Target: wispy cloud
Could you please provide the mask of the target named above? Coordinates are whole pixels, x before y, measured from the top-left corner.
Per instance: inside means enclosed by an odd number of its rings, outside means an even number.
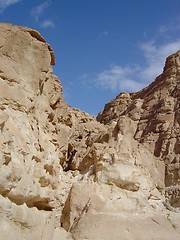
[[[54,28],[55,26],[55,25],[52,20],[48,20],[46,19],[42,21],[41,19],[43,15],[46,10],[47,9],[48,9],[51,4],[51,0],[47,0],[45,1],[41,4],[35,7],[31,12],[31,16],[34,18],[35,22],[39,24],[41,26],[39,27],[46,28]]]
[[[166,34],[170,32],[172,33],[173,32],[180,30],[180,16],[179,16],[177,17],[176,17],[173,19],[168,23],[160,26],[159,29],[160,34]]]
[[[46,9],[50,6],[51,2],[50,0],[47,0],[45,1],[41,4],[34,8],[31,12],[31,14],[34,18],[36,22],[38,22],[40,17],[41,17]]]
[[[116,66],[112,66],[107,70],[105,70],[97,74],[94,83],[98,87],[113,90],[111,91],[116,91],[117,89],[123,91],[136,91],[141,88],[142,88],[143,85],[140,83],[136,82],[133,78],[135,74],[138,74],[139,70],[139,66],[128,66],[122,67],[124,66],[120,66],[114,65]]]
[[[176,51],[180,49],[180,39],[177,39],[177,40],[166,43],[159,46],[155,43],[157,42],[149,42],[143,43],[140,45],[140,49],[143,51],[143,55],[145,59],[146,63],[146,67],[141,67],[140,76],[141,80],[143,80],[143,79],[148,83],[154,80],[154,78],[160,74],[162,72],[166,57],[171,54],[175,53]]]
[[[123,65],[112,65],[100,72],[92,76],[92,74],[83,74],[80,79],[88,87],[93,85],[97,87],[97,88],[106,89],[117,92],[122,91],[134,92],[139,90],[146,86],[150,83],[155,80],[156,77],[162,73],[166,58],[180,49],[180,40],[179,36],[180,26],[180,17],[177,17],[165,25],[160,26],[158,30],[155,30],[156,32],[155,36],[151,40],[143,42],[137,45],[143,60],[143,64],[141,65],[136,63],[122,66]]]
[[[161,45],[159,45],[154,41],[145,42],[140,44],[139,47],[140,50],[144,59],[144,65],[142,66],[137,64],[121,66],[119,65],[112,65],[107,69],[103,71],[98,73],[93,77],[87,74],[83,74],[80,78],[81,81],[89,87],[89,83],[95,85],[97,88],[106,89],[117,92],[121,91],[134,92],[139,90],[146,86],[151,82],[159,75],[162,73],[166,57],[180,49],[180,38],[175,41],[171,42]]]
[[[23,0],[0,0],[0,13],[3,13],[6,9],[7,8],[10,6],[15,4]]]
[[[43,28],[54,28],[55,26],[55,24],[50,20],[45,20],[39,24],[41,25],[40,26]]]

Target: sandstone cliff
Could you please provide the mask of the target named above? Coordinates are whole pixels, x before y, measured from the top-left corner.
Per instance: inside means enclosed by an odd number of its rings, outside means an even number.
[[[106,105],[103,112],[99,113],[98,120],[108,125],[113,120],[118,120],[125,116],[127,116],[133,120],[137,125],[135,133],[132,137],[140,143],[143,143],[150,151],[155,156],[161,159],[165,162],[165,176],[166,196],[168,201],[170,201],[171,205],[175,207],[180,207],[180,129],[180,54],[180,50],[178,52],[168,57],[166,61],[163,73],[157,77],[155,81],[146,88],[137,93],[127,94],[129,93],[122,93],[116,97],[116,99]]]
[[[131,94],[123,93],[110,103],[106,105],[104,111],[98,115],[98,120],[79,110],[69,107],[63,98],[60,80],[53,74],[51,65],[55,64],[54,51],[37,31],[25,27],[21,27],[0,23],[0,165],[0,239],[12,240],[17,239],[58,240],[73,239],[77,240],[136,239],[180,239],[179,163],[180,149],[179,133],[180,115],[179,105],[180,95],[179,64],[180,51],[167,58],[163,74],[158,77],[151,85],[139,92]]]

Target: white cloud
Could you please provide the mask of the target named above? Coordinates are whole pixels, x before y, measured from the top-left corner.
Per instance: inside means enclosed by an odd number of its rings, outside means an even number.
[[[142,84],[137,82],[134,79],[133,81],[133,76],[138,73],[139,69],[139,67],[137,66],[124,66],[126,67],[119,66],[115,65],[117,66],[112,66],[107,70],[105,70],[98,74],[97,75],[95,79],[95,84],[99,87],[112,90],[113,91],[119,90],[124,91],[135,91],[140,90],[138,89],[142,87]]]
[[[156,77],[162,73],[166,57],[180,49],[180,38],[178,40],[164,44],[159,46],[153,41],[143,43],[139,46],[145,60],[145,66],[135,65],[117,66],[112,66],[107,70],[105,70],[97,74],[93,83],[98,87],[106,89],[109,89],[113,91],[125,91],[132,92],[137,91],[148,85],[150,82],[154,81]]]
[[[161,74],[163,69],[166,57],[180,49],[180,39],[178,39],[178,40],[164,44],[163,44],[159,46],[154,42],[147,42],[140,45],[140,48],[143,52],[146,62],[146,67],[142,68],[141,69],[140,74],[141,80],[143,79],[148,83],[152,81],[160,74]]]
[[[180,49],[180,39],[179,35],[180,25],[180,16],[173,19],[168,23],[159,27],[157,31],[155,29],[155,36],[152,40],[143,42],[137,46],[142,54],[143,64],[137,64],[137,62],[131,65],[127,64],[123,66],[121,65],[114,65],[92,76],[92,74],[84,74],[79,78],[83,84],[87,86],[88,88],[93,85],[99,88],[103,89],[107,89],[118,92],[123,91],[134,92],[139,90],[151,83],[158,76],[162,73],[166,58]],[[109,35],[108,31],[105,31],[100,34],[105,35]],[[147,40],[148,35],[146,31],[143,34]]]
[[[173,33],[171,32],[176,32],[180,30],[180,17],[178,17],[180,16],[176,17],[170,21],[170,22],[164,25],[161,25],[159,28],[159,33],[162,34],[166,34],[170,32]]]
[[[31,12],[31,14],[34,18],[36,22],[38,22],[40,17],[41,17],[44,12],[50,5],[51,4],[51,0],[47,0],[45,1],[41,4],[34,8]]]
[[[5,12],[5,9],[12,5],[13,5],[23,0],[0,0],[0,12],[1,14],[4,10]]]
[[[31,14],[35,21],[40,27],[45,28],[54,28],[55,26],[54,22],[51,20],[46,20],[48,19],[41,21],[42,14],[43,15],[46,10],[51,4],[51,0],[47,0],[45,1],[41,4],[34,8],[31,12]]]
[[[54,23],[50,20],[44,20],[44,21],[40,23],[40,26],[43,28],[54,28],[55,27]]]

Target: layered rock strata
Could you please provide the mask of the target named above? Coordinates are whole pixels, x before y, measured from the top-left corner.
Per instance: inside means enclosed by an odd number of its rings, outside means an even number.
[[[137,140],[139,143],[143,143],[150,151],[153,155],[161,159],[165,162],[166,169],[165,180],[167,202],[168,200],[173,207],[180,207],[180,50],[178,52],[168,57],[166,61],[163,73],[157,77],[155,81],[146,88],[137,93],[122,93],[116,97],[116,99],[106,105],[103,112],[99,113],[98,120],[106,124],[110,124],[112,121],[120,119],[125,116],[127,116],[137,123],[137,127],[133,138]]]
[[[81,240],[88,239],[115,239],[180,239],[180,217],[178,213],[179,201],[179,177],[178,173],[179,163],[179,78],[179,52],[167,59],[164,71],[150,86],[137,93],[131,94],[125,93],[121,94],[113,101],[105,106],[104,111],[98,115],[98,121],[86,113],[74,108],[69,107],[63,98],[61,82],[52,72],[51,65],[55,64],[54,54],[50,46],[37,31],[25,27],[21,27],[0,23],[0,164],[0,239],[28,239],[46,240],[69,239]]]

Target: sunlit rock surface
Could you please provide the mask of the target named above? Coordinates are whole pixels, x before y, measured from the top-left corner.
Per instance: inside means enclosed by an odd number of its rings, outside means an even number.
[[[164,71],[151,85],[137,93],[122,93],[111,102],[105,105],[105,109],[99,114],[97,120],[86,113],[70,107],[63,99],[61,82],[52,72],[52,65],[56,63],[53,51],[49,45],[37,31],[27,28],[0,23],[0,29],[0,240],[28,239],[45,240],[82,240],[87,239],[91,240],[148,239],[180,239],[180,197],[179,193],[180,127],[180,60],[180,51],[167,58]]]

